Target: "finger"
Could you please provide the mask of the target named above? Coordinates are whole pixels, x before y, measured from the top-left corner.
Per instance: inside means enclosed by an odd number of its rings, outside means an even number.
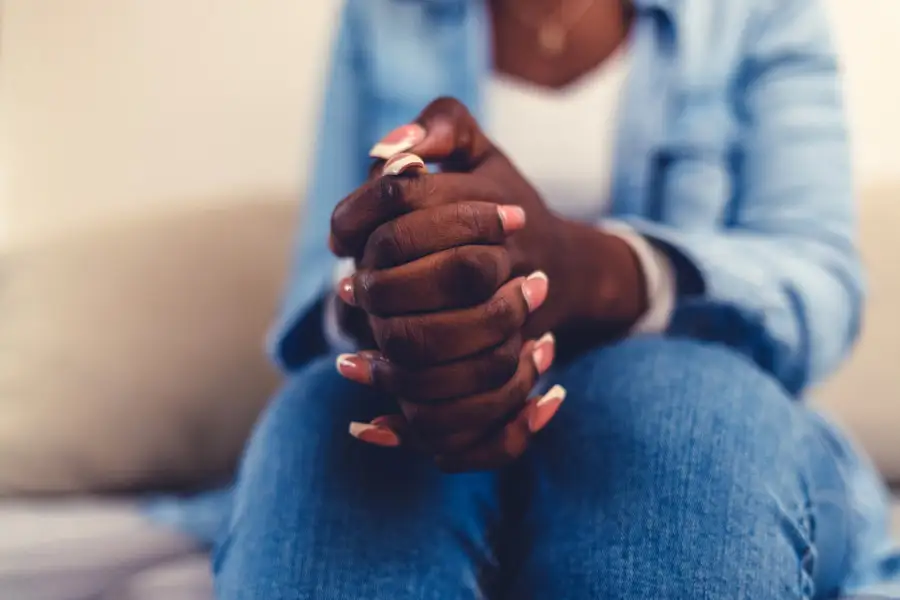
[[[399,176],[383,176],[368,182],[343,199],[333,211],[331,221],[331,237],[329,244],[338,256],[359,257],[369,236],[381,225],[415,210],[464,201],[479,201],[494,204],[503,204],[504,195],[497,185],[488,179],[464,174],[442,173],[433,175]]]
[[[524,454],[533,435],[543,429],[557,413],[566,396],[566,391],[562,386],[556,385],[540,398],[530,401],[511,422],[498,432],[483,442],[467,450],[452,454],[444,454],[436,457],[436,464],[442,470],[448,472],[457,472],[491,470],[501,468],[513,462]]]
[[[520,357],[524,347],[520,334],[516,334],[500,345],[478,355],[442,365],[421,369],[409,369],[386,360],[372,362],[372,377],[374,386],[388,395],[414,403],[437,404],[456,398],[463,398],[495,390],[503,386],[515,376],[520,367]]]
[[[437,401],[479,393],[484,386],[489,390],[499,387],[513,376],[518,368],[520,351],[522,347],[521,338],[515,335],[499,346],[477,356],[459,361],[425,369],[407,369],[387,360],[379,351],[363,351],[356,353],[340,355],[336,361],[336,371],[349,380],[365,385],[373,386],[389,396],[402,397],[416,401]],[[483,384],[475,379],[483,379],[489,381]]]
[[[360,384],[373,386],[390,396],[401,397],[410,402],[437,404],[446,400],[471,396],[498,389],[504,385],[519,372],[522,360],[521,355],[531,353],[532,361],[538,375],[544,374],[550,367],[555,359],[556,342],[552,333],[547,333],[535,342],[522,345],[517,334],[499,346],[474,357],[425,369],[407,369],[385,359],[381,353],[376,351],[363,351],[352,354],[343,354],[336,360],[336,369],[343,377]]]
[[[371,316],[370,322],[374,336],[382,353],[390,360],[406,367],[432,366],[475,355],[500,344],[521,329],[530,313],[537,309],[546,300],[549,284],[545,273],[538,271],[526,278],[518,277],[503,285],[489,300],[475,307],[433,313],[383,318]]]
[[[400,401],[400,407],[411,428],[415,430],[422,441],[424,449],[432,454],[456,454],[472,447],[500,430],[523,409],[538,379],[549,367],[549,361],[538,367],[537,347],[548,345],[548,341],[542,339],[538,342],[530,341],[523,347],[516,373],[500,387],[491,391],[445,402],[411,402],[404,399]]]
[[[389,133],[377,143],[370,151],[370,156],[377,159],[387,160],[398,154],[406,152],[426,138],[426,130],[420,125],[415,123],[400,126]]]
[[[499,346],[477,356],[459,361],[424,369],[406,369],[386,360],[372,362],[372,381],[377,388],[406,402],[440,407],[434,411],[435,423],[443,423],[442,416],[449,414],[447,405],[469,402],[460,399],[497,392],[518,376],[539,376],[549,369],[555,359],[555,338],[549,332],[536,342],[521,344],[518,335]],[[431,413],[423,414],[422,418],[427,422]],[[533,366],[535,371],[524,370]],[[466,419],[462,418],[460,423],[465,423]],[[487,401],[495,396],[488,396]]]
[[[511,272],[510,259],[506,250],[499,246],[464,246],[439,252],[400,266],[384,270],[362,269],[339,283],[337,291],[344,302],[360,307],[370,314],[382,317],[456,309],[474,306],[486,301],[509,279]]]
[[[445,171],[472,171],[493,158],[504,159],[502,154],[483,131],[470,111],[458,100],[451,98],[439,98],[427,106],[412,124],[399,128],[373,147],[369,155],[386,160],[399,152],[414,152],[427,162],[439,163]]]
[[[351,422],[349,426],[349,431],[350,435],[366,443],[383,447],[395,447],[401,445],[401,438],[398,431],[404,427],[405,419],[401,414],[396,416],[380,417],[368,423],[360,422]]]
[[[361,268],[381,269],[399,265],[456,246],[502,244],[508,235],[525,227],[526,217],[523,208],[512,205],[499,205],[487,202],[465,201],[414,211],[380,225],[370,233],[364,247],[360,263]]]

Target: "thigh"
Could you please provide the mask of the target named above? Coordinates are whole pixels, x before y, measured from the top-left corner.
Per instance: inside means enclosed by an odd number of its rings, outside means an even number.
[[[432,598],[477,598],[493,561],[486,536],[496,518],[496,488],[493,474],[447,476],[437,471],[430,462],[403,449],[378,448],[355,440],[347,432],[350,420],[367,421],[390,406],[364,386],[348,382],[336,374],[331,360],[316,362],[289,380],[263,416],[249,444],[240,472],[229,532],[215,560],[217,593],[222,599],[257,599]]]
[[[529,548],[516,589],[516,598],[545,598],[568,591],[572,597],[741,598],[803,598],[835,592],[849,572],[853,542],[849,480],[827,430],[819,418],[787,395],[782,388],[748,360],[722,347],[691,341],[651,337],[632,339],[583,357],[556,375],[570,393],[565,404],[549,427],[538,437],[527,461],[530,469]]]

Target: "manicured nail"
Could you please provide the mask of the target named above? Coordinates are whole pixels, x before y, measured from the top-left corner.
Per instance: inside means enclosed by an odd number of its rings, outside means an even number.
[[[544,428],[555,415],[566,397],[567,392],[561,385],[554,385],[547,393],[536,402],[528,420],[529,429],[533,434]]]
[[[336,368],[339,374],[349,380],[366,385],[371,384],[371,371],[368,361],[356,354],[340,354],[336,360]]]
[[[337,294],[345,303],[351,306],[356,306],[355,292],[352,278],[346,277],[339,281],[337,288]]]
[[[349,426],[349,433],[354,437],[364,442],[383,447],[395,447],[400,445],[400,439],[393,431],[385,427],[370,423],[351,422]]]
[[[552,333],[548,332],[536,342],[532,355],[533,361],[539,374],[544,374],[552,366],[555,356],[555,338]]]
[[[397,128],[388,134],[372,147],[369,153],[371,157],[386,160],[401,152],[405,152],[426,138],[426,131],[420,125],[414,124],[408,124]]]
[[[369,423],[372,425],[389,428],[389,424],[391,419],[387,416],[381,416],[374,419]]]
[[[383,168],[383,175],[390,176],[394,176],[399,175],[405,172],[415,170],[423,173],[427,171],[424,161],[418,156],[414,154],[402,153],[393,157],[386,162]]]
[[[549,288],[549,281],[547,275],[542,271],[536,271],[527,277],[522,286],[522,291],[530,312],[537,310],[545,301],[547,297]]]
[[[523,229],[526,222],[526,215],[524,209],[518,206],[512,205],[502,205],[497,208],[502,225],[504,231],[508,233]]]

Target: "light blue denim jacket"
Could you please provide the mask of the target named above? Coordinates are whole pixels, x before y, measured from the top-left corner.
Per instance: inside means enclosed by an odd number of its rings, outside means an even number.
[[[705,293],[695,297],[679,296],[670,332],[722,342],[745,352],[795,394],[830,373],[847,354],[857,335],[864,295],[855,237],[856,222],[847,133],[837,63],[822,0],[633,0],[637,11],[631,42],[633,66],[622,109],[615,156],[611,214],[606,216],[627,222],[669,253],[677,264],[692,264],[704,281]],[[486,0],[348,0],[342,14],[330,72],[307,207],[282,314],[271,338],[272,354],[288,371],[299,367],[318,351],[313,341],[321,319],[310,309],[326,293],[334,263],[326,243],[332,207],[366,178],[369,147],[389,130],[410,120],[435,97],[457,96],[477,115],[482,114],[482,89],[492,67]]]

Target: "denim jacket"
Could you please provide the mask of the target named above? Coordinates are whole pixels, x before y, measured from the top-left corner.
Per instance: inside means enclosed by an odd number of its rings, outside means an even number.
[[[864,293],[856,244],[856,221],[848,139],[837,62],[822,0],[632,0],[637,11],[630,42],[633,64],[621,110],[615,154],[610,218],[630,224],[702,281],[702,289],[679,295],[668,332],[726,344],[747,355],[794,394],[832,372],[849,351],[858,333]],[[311,186],[281,316],[271,335],[271,352],[286,370],[297,369],[322,349],[318,311],[335,263],[325,244],[334,205],[366,178],[369,147],[391,129],[410,120],[434,98],[447,95],[461,99],[477,116],[483,114],[482,91],[492,65],[487,0],[347,0],[340,18],[318,138]]]

